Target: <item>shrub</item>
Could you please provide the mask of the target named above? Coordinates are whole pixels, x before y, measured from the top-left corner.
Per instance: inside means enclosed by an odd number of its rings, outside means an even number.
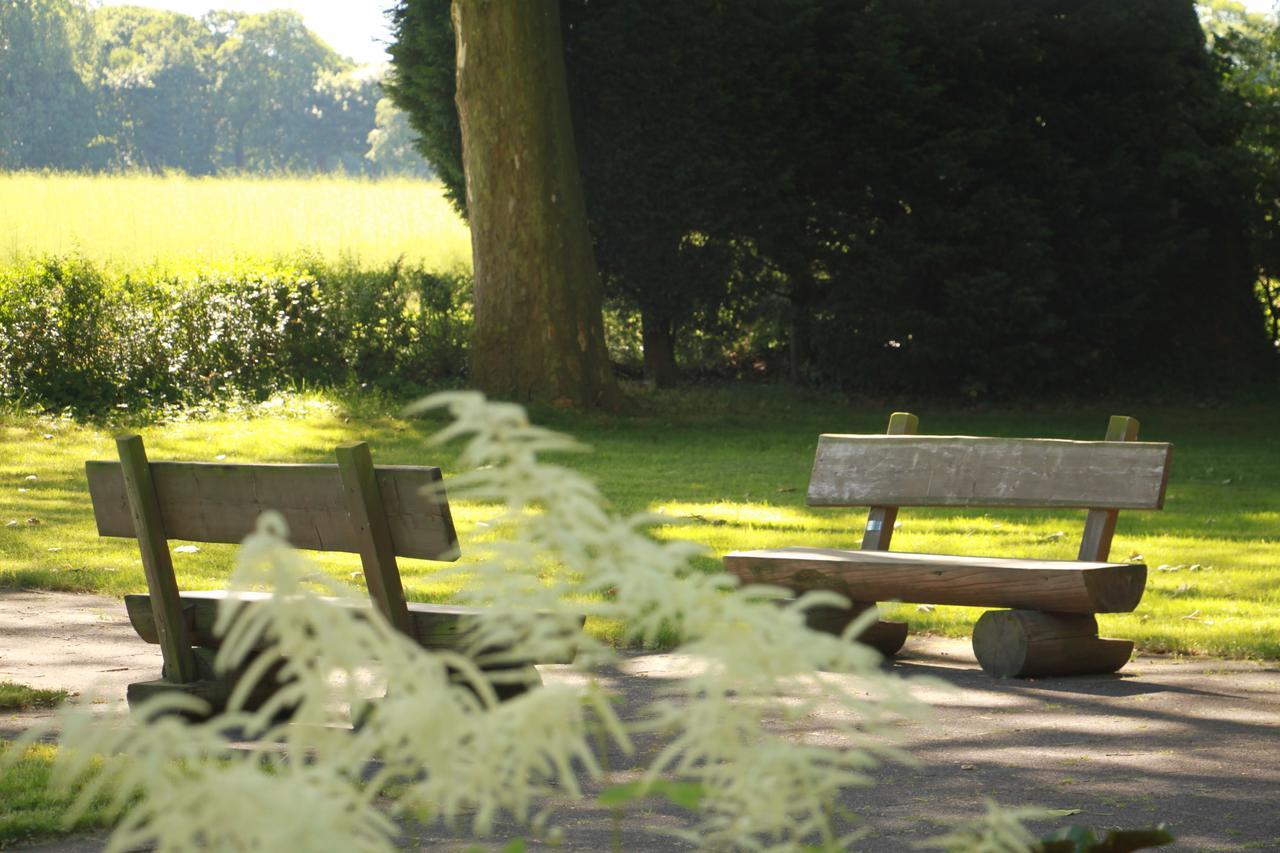
[[[156,273],[112,277],[80,258],[50,258],[0,271],[0,400],[89,414],[201,401],[237,393],[260,398],[282,388],[300,384],[333,386],[360,383],[401,391],[454,381],[465,372],[470,319],[468,278],[463,273],[440,273],[398,263],[379,270],[306,261],[184,279]]]

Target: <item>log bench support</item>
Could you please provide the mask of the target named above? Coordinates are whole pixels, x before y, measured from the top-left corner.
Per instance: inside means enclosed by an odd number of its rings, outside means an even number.
[[[1145,565],[1107,562],[1119,509],[1161,509],[1166,491],[1172,447],[1165,443],[1137,443],[1138,421],[1122,416],[1113,417],[1101,442],[916,435],[919,420],[912,414],[894,413],[886,435],[822,435],[819,441],[807,497],[810,506],[870,506],[860,551],[796,547],[730,553],[724,567],[744,582],[777,585],[799,592],[820,589],[841,593],[852,602],[850,608],[817,607],[806,616],[810,628],[838,633],[875,601],[1011,608],[985,613],[974,628],[974,652],[984,670],[998,677],[1028,677],[1115,672],[1130,659],[1133,642],[1099,637],[1095,613],[1131,612],[1140,602],[1146,579]],[[1055,561],[890,552],[889,548],[899,506],[1070,508],[1088,510],[1077,559]],[[857,638],[890,656],[900,650],[906,635],[906,624],[878,621]]]

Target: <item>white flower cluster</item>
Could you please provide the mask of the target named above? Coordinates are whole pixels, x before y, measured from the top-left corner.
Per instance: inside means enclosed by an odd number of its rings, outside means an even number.
[[[531,426],[521,408],[462,391],[427,398],[415,410],[446,407],[455,419],[434,441],[467,438],[461,473],[448,481],[450,497],[499,502],[506,539],[489,547],[484,562],[458,567],[468,575],[466,598],[493,608],[474,625],[473,650],[512,649],[523,660],[562,656],[572,642],[584,678],[537,688],[501,703],[471,657],[423,649],[285,546],[281,519],[268,513],[241,549],[233,586],[272,588],[270,601],[241,609],[233,595],[220,613],[218,667],[244,670],[231,710],[207,722],[189,723],[172,714],[195,700],[163,696],[119,726],[86,716],[62,717],[61,779],[89,781],[79,795],[82,806],[105,792],[124,813],[109,848],[394,850],[398,816],[441,818],[483,836],[504,813],[543,833],[549,825],[548,801],[581,794],[583,781],[605,777],[601,762],[611,747],[630,754],[634,735],[658,741],[643,781],[678,780],[697,790],[695,819],[686,836],[705,848],[759,850],[842,849],[854,839],[838,815],[841,794],[881,760],[904,758],[892,745],[897,722],[925,711],[867,647],[805,628],[804,608],[844,601],[826,592],[783,603],[781,589],[739,588],[730,576],[692,571],[690,543],[656,540],[642,531],[653,518],[619,518],[606,511],[600,493],[582,476],[540,460],[545,453],[577,448],[569,438]],[[581,616],[614,620],[641,643],[678,636],[677,653],[698,662],[694,676],[675,680],[657,702],[622,720],[593,674],[617,660],[617,652],[580,631]],[[238,710],[261,678],[281,683],[272,700],[253,712]],[[344,708],[358,725],[338,728],[332,720]],[[821,713],[821,743],[803,731]],[[229,751],[229,738],[249,745]]]

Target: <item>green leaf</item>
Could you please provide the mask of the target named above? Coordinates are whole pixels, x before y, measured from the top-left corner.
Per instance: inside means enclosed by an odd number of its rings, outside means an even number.
[[[614,786],[603,791],[598,798],[598,802],[605,807],[614,808],[620,807],[632,801],[655,795],[663,797],[673,804],[689,810],[697,810],[706,791],[700,784],[695,782],[656,780],[648,783],[642,782],[626,783]]]

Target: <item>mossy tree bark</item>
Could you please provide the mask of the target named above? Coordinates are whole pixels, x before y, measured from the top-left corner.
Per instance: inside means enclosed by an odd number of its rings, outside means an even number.
[[[496,396],[580,407],[612,407],[619,396],[604,344],[601,284],[590,241],[571,122],[557,0],[454,0],[451,11],[456,39],[457,101],[475,273],[475,332],[472,349],[472,384]]]

